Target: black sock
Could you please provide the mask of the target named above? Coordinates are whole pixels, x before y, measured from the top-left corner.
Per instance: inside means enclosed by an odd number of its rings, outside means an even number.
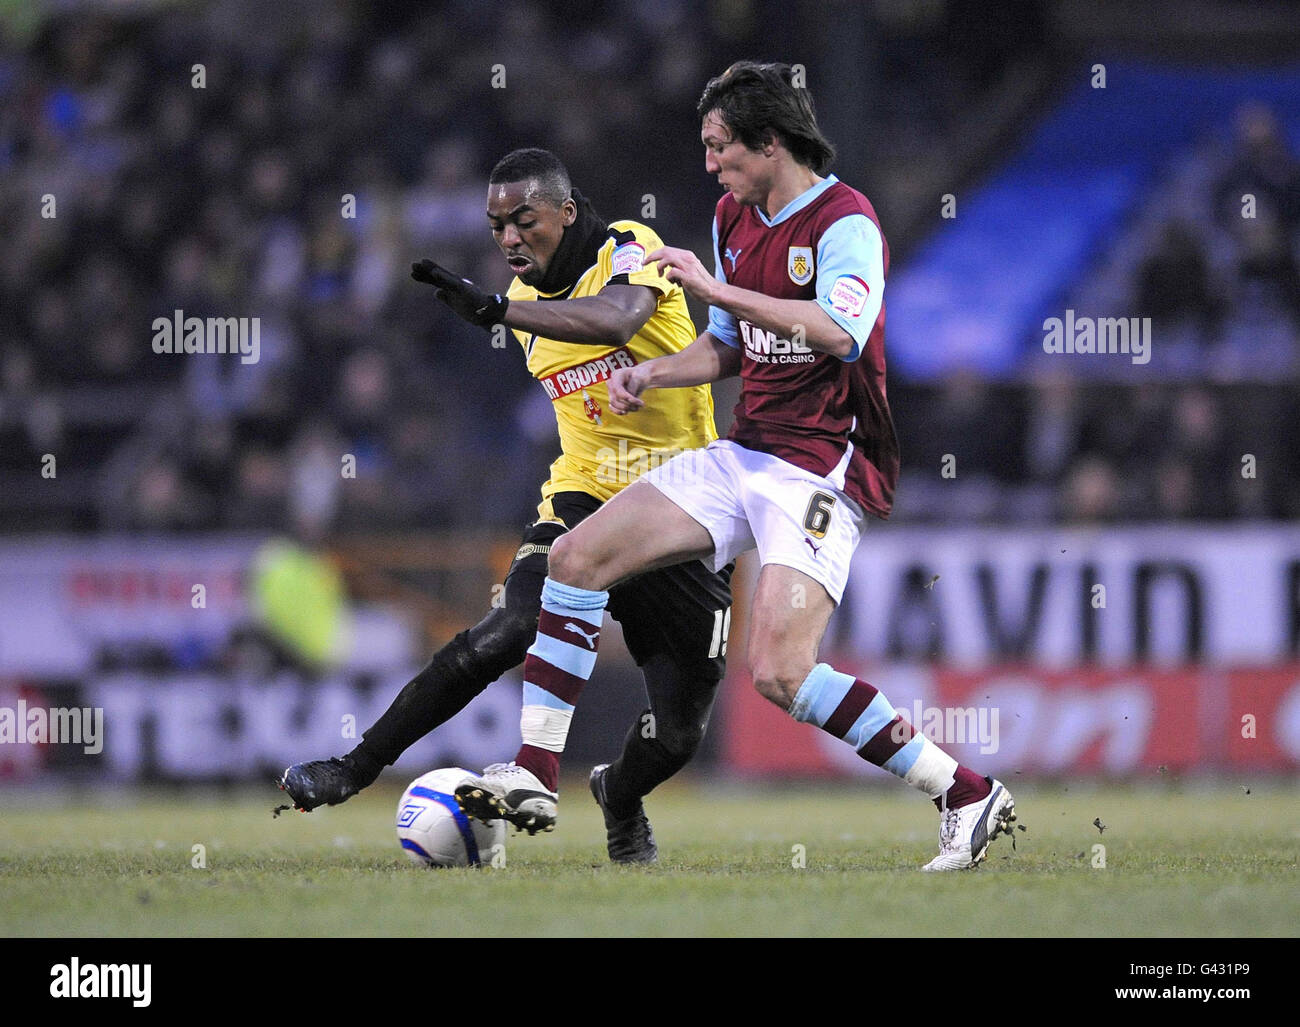
[[[352,777],[358,788],[365,788],[375,781],[386,765],[367,753],[364,748],[365,740],[343,758],[351,764],[352,770]]]
[[[460,712],[491,683],[522,662],[535,637],[549,545],[537,550],[537,546],[550,542],[563,528],[551,524],[532,527],[525,535],[525,543],[533,543],[534,552],[516,558],[506,578],[503,605],[494,607],[476,626],[462,632],[435,653],[426,666],[401,691],[350,754],[360,774],[378,775],[382,768],[395,762],[411,745]]]
[[[607,805],[612,816],[622,819],[635,814],[642,798],[685,766],[698,750],[709,718],[717,682],[705,675],[685,672],[670,658],[662,654],[645,661],[642,669],[654,709],[645,709],[628,731],[620,757],[605,772],[605,790]]]
[[[617,819],[626,819],[636,812],[644,796],[679,770],[684,763],[667,758],[661,747],[645,744],[648,740],[641,738],[641,722],[640,718],[628,732],[621,755],[608,768],[604,777],[606,806],[610,814]]]
[[[476,650],[470,637],[474,628],[461,633],[434,655],[426,667],[407,684],[350,754],[360,770],[374,769],[374,777],[384,767],[396,761],[407,748],[458,713],[493,681],[518,662],[512,653],[494,657]],[[502,660],[514,660],[503,667]]]

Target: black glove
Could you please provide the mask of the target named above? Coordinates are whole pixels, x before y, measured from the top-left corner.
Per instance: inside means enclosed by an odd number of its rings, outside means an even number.
[[[448,305],[459,317],[477,326],[488,327],[503,320],[509,301],[499,294],[487,294],[470,281],[459,277],[428,258],[412,264],[411,276],[414,280],[435,286],[437,298]]]

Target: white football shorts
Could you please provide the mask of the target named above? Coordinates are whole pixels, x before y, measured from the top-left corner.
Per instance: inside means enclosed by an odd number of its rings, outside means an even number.
[[[796,568],[821,584],[838,605],[847,581],[851,560],[864,528],[865,514],[859,506],[828,479],[772,455],[745,448],[729,440],[717,440],[705,448],[684,452],[646,472],[641,479],[651,484],[709,531],[716,549],[710,563],[715,572],[749,549],[757,548],[761,565],[776,564]]]

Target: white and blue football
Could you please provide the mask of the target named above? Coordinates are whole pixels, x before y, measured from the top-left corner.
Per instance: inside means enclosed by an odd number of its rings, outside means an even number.
[[[414,864],[425,866],[479,866],[492,863],[493,859],[504,852],[505,822],[498,819],[487,823],[467,817],[458,804],[454,794],[456,787],[475,776],[472,772],[459,768],[443,768],[424,774],[409,785],[399,801],[396,818],[396,831],[400,844]]]

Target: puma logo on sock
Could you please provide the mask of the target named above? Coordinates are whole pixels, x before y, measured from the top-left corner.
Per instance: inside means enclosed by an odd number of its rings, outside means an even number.
[[[597,640],[599,636],[599,630],[589,634],[570,621],[565,623],[564,627],[566,631],[572,632],[581,635],[587,643],[591,651],[596,651],[597,647]]]

